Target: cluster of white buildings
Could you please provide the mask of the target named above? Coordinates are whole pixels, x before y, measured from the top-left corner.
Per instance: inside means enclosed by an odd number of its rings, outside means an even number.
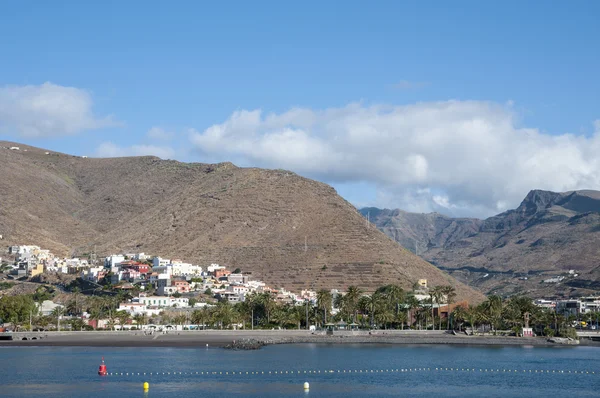
[[[541,299],[534,300],[534,304],[540,307],[549,309],[566,316],[577,316],[590,313],[600,312],[600,296],[591,296],[587,297],[582,297],[578,298],[557,300]]]
[[[225,300],[231,303],[243,302],[248,295],[255,293],[271,293],[276,301],[301,305],[308,301],[316,304],[316,291],[304,290],[298,294],[282,289],[272,289],[261,281],[252,279],[250,275],[238,272],[234,273],[224,266],[217,264],[211,264],[205,267],[185,262],[179,259],[170,259],[138,253],[114,254],[106,257],[97,264],[90,264],[86,259],[72,258],[58,258],[48,251],[36,246],[21,245],[8,247],[8,253],[15,258],[14,275],[31,277],[46,272],[56,272],[76,275],[86,281],[98,284],[110,284],[116,289],[130,290],[137,286],[148,293],[143,293],[126,303],[122,303],[119,309],[127,311],[133,315],[144,314],[151,316],[157,315],[166,308],[190,308],[190,300],[197,293],[206,293],[220,300]],[[193,300],[194,307],[201,307],[207,304]]]
[[[38,246],[32,245],[16,245],[8,247],[8,254],[15,259],[12,266],[11,274],[17,278],[26,277],[32,277],[47,272],[59,272],[67,274],[76,274],[80,273],[82,269],[87,269],[90,265],[86,259],[72,258],[60,258],[54,255],[48,249],[42,249]]]

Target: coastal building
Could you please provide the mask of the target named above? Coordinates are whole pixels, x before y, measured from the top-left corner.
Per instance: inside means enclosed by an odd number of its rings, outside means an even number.
[[[576,316],[586,312],[584,303],[579,300],[575,299],[568,300],[558,300],[556,303],[556,312],[565,316],[569,316],[571,315]]]

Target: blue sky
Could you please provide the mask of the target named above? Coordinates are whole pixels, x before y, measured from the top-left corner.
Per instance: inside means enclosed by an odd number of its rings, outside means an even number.
[[[600,63],[600,3],[592,1],[566,3],[534,1],[526,2],[351,2],[198,2],[106,1],[98,3],[74,1],[45,2],[9,1],[0,6],[0,138],[75,154],[105,156],[153,154],[185,161],[207,162],[229,160],[239,165],[287,168],[334,185],[343,196],[357,205],[399,207],[415,211],[440,211],[448,214],[486,216],[516,205],[529,189],[600,189],[597,170],[600,160],[590,149],[599,145],[600,81],[597,70]]]

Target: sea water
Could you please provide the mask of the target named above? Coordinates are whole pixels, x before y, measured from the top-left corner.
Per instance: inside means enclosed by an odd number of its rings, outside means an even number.
[[[0,397],[179,397],[188,396],[211,397],[235,396],[244,397],[352,397],[356,396],[383,397],[407,396],[414,397],[450,396],[471,397],[542,397],[555,396],[600,397],[600,349],[595,347],[490,347],[430,345],[422,346],[297,344],[269,346],[257,351],[233,351],[215,348],[96,348],[74,347],[0,347]],[[103,356],[110,374],[104,377],[98,376],[97,369]],[[143,382],[149,382],[148,392],[143,390]],[[306,392],[302,385],[309,382],[310,389]]]

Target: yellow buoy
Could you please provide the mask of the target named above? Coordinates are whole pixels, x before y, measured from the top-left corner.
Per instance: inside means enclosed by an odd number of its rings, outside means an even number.
[[[303,386],[305,391],[309,390],[309,384],[308,382],[304,382],[304,385]]]
[[[149,388],[149,384],[148,382],[144,382],[143,384],[143,388],[144,390],[148,390]]]

